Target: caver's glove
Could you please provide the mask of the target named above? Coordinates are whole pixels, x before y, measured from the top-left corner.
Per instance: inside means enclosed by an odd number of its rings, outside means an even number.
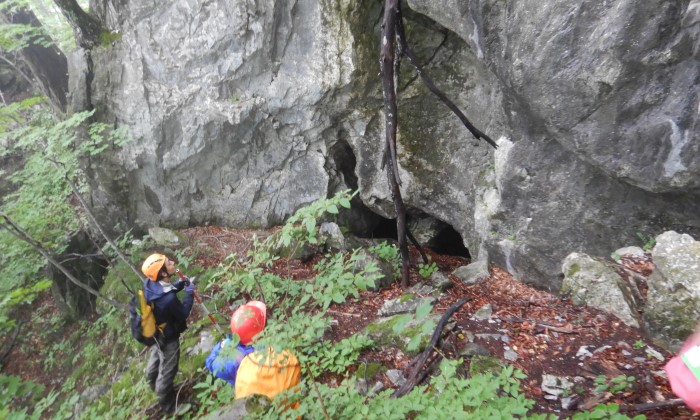
[[[195,285],[193,282],[189,281],[187,281],[187,284],[185,288],[184,287],[185,292],[189,294],[193,294],[195,289]]]
[[[185,276],[184,279],[181,280],[185,286],[189,286],[191,284],[195,282],[196,278],[197,277],[188,278],[190,277]]]

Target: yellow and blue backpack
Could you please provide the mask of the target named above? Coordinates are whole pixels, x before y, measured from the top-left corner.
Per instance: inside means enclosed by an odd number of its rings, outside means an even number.
[[[131,332],[133,337],[142,344],[149,346],[155,344],[157,335],[162,336],[166,324],[164,323],[157,325],[154,312],[154,304],[146,301],[143,290],[138,290],[138,297],[132,297],[129,306]]]

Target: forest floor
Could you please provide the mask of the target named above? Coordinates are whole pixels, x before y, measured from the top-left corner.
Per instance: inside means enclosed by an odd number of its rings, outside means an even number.
[[[699,417],[684,406],[669,406],[646,410],[640,404],[662,404],[675,398],[662,371],[666,361],[673,356],[656,345],[642,330],[627,326],[611,315],[589,307],[576,306],[568,299],[528,287],[497,266],[490,266],[490,278],[475,285],[466,285],[450,273],[455,269],[469,263],[468,258],[439,254],[428,248],[424,250],[454,285],[438,298],[432,311],[438,314],[460,299],[466,297],[472,298],[450,318],[456,325],[443,341],[442,352],[448,357],[453,357],[471,340],[505,363],[520,369],[527,376],[522,382],[523,393],[535,402],[534,413],[551,413],[563,418],[602,403],[618,403],[621,412],[631,417],[640,413],[651,419],[686,419]],[[206,268],[215,267],[233,252],[243,257],[251,247],[253,235],[266,236],[272,231],[231,229],[218,227],[203,227],[182,230],[197,251],[193,263]],[[326,337],[335,341],[356,333],[378,317],[378,312],[385,301],[399,297],[404,292],[398,280],[390,288],[377,292],[360,292],[360,299],[330,306],[327,313],[337,321]],[[46,337],[26,345],[15,347],[6,359],[3,374],[15,375],[47,385],[59,383],[67,372],[45,369],[44,361],[31,359],[41,351],[29,352],[24,349],[45,345]],[[392,369],[401,369],[407,377],[413,360],[395,349],[387,348],[364,353],[361,362],[378,362]],[[313,277],[316,258],[306,261],[280,259],[269,269],[278,275],[302,280]],[[574,390],[556,398],[543,391],[542,381],[545,374],[576,380]],[[647,259],[623,259],[623,265],[646,277],[654,265]],[[411,285],[421,281],[417,266],[421,260],[417,249],[411,248]],[[486,305],[491,305],[492,315],[486,319],[474,318],[473,314]],[[39,304],[48,313],[52,304],[51,296],[45,296]],[[570,409],[562,409],[562,397],[571,397]],[[382,377],[385,388],[396,388],[387,377]],[[615,389],[620,379],[629,381],[629,385]],[[593,392],[605,378],[605,391]],[[205,315],[198,310],[192,314],[198,318]],[[338,380],[329,375],[326,379],[329,383]]]
[[[684,406],[664,407],[646,411],[639,404],[653,404],[676,399],[669,387],[663,368],[667,360],[673,356],[653,343],[642,330],[625,325],[612,315],[590,307],[576,306],[568,299],[534,289],[517,281],[503,269],[491,265],[489,279],[475,285],[465,285],[451,272],[455,269],[469,263],[468,258],[438,254],[426,247],[425,252],[454,284],[434,305],[433,311],[440,314],[462,297],[472,298],[450,318],[457,324],[443,344],[443,351],[448,356],[454,356],[473,335],[473,342],[487,349],[491,355],[523,371],[527,376],[522,385],[525,395],[536,402],[534,412],[545,412],[567,417],[583,409],[590,409],[599,403],[618,403],[621,407],[621,412],[630,416],[643,413],[648,419],[684,419],[698,416]],[[378,312],[385,301],[399,297],[403,292],[398,279],[390,288],[379,292],[360,292],[360,300],[331,305],[327,313],[338,322],[326,337],[335,341],[357,333],[378,317]],[[197,257],[195,263],[206,267],[217,264],[233,252],[244,256],[250,248],[253,234],[268,236],[270,231],[237,230],[215,227],[187,229],[183,232],[194,242],[198,242],[208,248],[207,257]],[[583,391],[573,396],[572,410],[563,410],[560,398],[550,399],[542,389],[542,374],[578,379],[575,389]],[[361,355],[362,362],[378,362],[392,369],[401,369],[407,377],[412,360],[394,349],[383,349]],[[279,259],[270,270],[278,275],[301,279],[313,277],[316,258],[306,262]],[[627,268],[644,276],[651,274],[653,264],[648,257],[644,259],[623,258],[622,262]],[[618,392],[593,393],[597,382],[605,378],[611,392],[615,387],[615,378],[634,377],[630,387]],[[410,284],[422,281],[416,265],[422,261],[416,248],[411,247]],[[476,319],[472,315],[486,304],[492,307],[492,318],[484,320]],[[506,361],[503,354],[510,349],[518,355],[515,361]],[[383,379],[384,387],[396,388],[387,377]],[[647,348],[654,350],[649,355]]]

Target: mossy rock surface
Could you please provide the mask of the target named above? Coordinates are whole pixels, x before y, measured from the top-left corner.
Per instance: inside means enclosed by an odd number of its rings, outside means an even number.
[[[360,364],[355,376],[358,379],[370,381],[379,374],[388,371],[387,367],[379,363]]]
[[[370,338],[374,341],[376,346],[381,347],[392,347],[400,349],[403,353],[411,357],[415,356],[424,350],[428,343],[432,334],[432,330],[426,333],[422,332],[422,327],[425,322],[432,322],[435,326],[439,320],[439,315],[431,314],[424,319],[420,320],[413,320],[407,323],[399,335],[393,331],[394,326],[407,315],[396,315],[391,317],[383,318],[377,320],[366,327],[365,331]],[[412,336],[420,335],[420,342],[417,348],[413,350],[407,348]]]
[[[400,303],[404,303],[413,299],[416,298],[416,295],[411,293],[405,293],[399,297],[399,301]]]
[[[260,395],[253,395],[246,398],[234,400],[230,405],[221,408],[211,413],[204,418],[208,420],[223,420],[234,419],[259,418],[270,405],[271,403],[267,397]]]
[[[471,359],[469,370],[470,377],[478,375],[489,374],[487,373],[497,374],[501,372],[505,365],[500,359],[493,357],[489,356],[485,356],[475,355]]]

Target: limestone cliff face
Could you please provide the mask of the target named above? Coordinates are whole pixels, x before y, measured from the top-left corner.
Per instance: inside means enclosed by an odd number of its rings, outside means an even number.
[[[637,231],[650,236],[671,229],[700,236],[700,144],[698,140],[700,0],[537,1],[481,0],[407,0],[408,40],[438,86],[453,99],[476,126],[500,143],[497,151],[475,141],[450,111],[429,93],[405,61],[399,102],[399,150],[404,198],[411,214],[434,217],[451,225],[461,234],[472,256],[499,264],[524,281],[557,290],[562,259],[574,250],[600,256],[636,240]],[[172,227],[210,223],[240,226],[263,226],[278,223],[301,206],[340,188],[359,188],[362,202],[376,213],[389,218],[394,212],[381,162],[383,146],[383,117],[378,72],[378,44],[383,2],[376,0],[241,0],[222,2],[183,0],[145,4],[134,0],[113,0],[91,5],[114,31],[120,31],[120,40],[92,51],[93,72],[90,100],[103,118],[128,128],[135,141],[116,156],[93,166],[93,200],[105,218],[127,225]],[[78,54],[71,58],[72,107],[85,107],[85,64]]]

